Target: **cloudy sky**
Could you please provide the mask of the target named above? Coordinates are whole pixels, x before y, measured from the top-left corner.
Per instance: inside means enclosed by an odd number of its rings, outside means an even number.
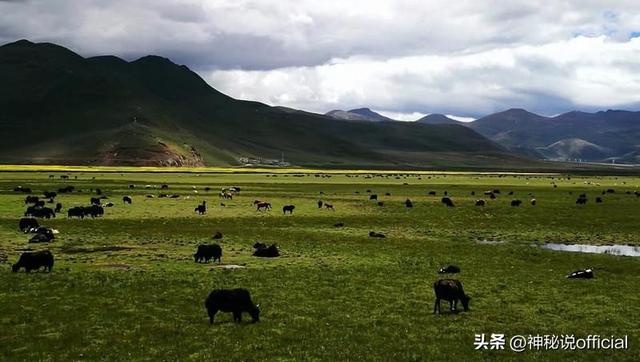
[[[450,1],[402,0],[395,1],[357,0],[254,0],[144,0],[12,1],[0,0],[0,44],[24,38],[61,44],[85,56],[114,54],[129,60],[148,54],[163,55],[196,71],[214,87],[232,96],[318,112],[367,106],[400,119],[413,119],[427,113],[442,113],[471,118],[514,107],[523,108],[545,115],[553,115],[571,110],[640,109],[640,1],[534,1],[496,1],[458,0]]]

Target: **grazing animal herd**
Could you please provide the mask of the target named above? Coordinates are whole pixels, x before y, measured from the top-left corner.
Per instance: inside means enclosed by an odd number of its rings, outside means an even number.
[[[29,205],[19,223],[19,229],[26,234],[33,234],[28,243],[47,243],[55,239],[56,230],[40,225],[37,218],[49,219],[53,218],[64,209],[62,203],[57,202],[54,209],[45,206],[47,202],[52,204],[58,195],[76,191],[73,186],[58,188],[58,192],[46,191],[42,193],[43,198],[35,195],[27,195],[23,204]],[[260,307],[253,302],[249,291],[241,288],[235,289],[216,289],[211,292],[204,302],[209,318],[210,325],[214,323],[214,318],[218,312],[232,313],[235,322],[241,322],[243,313],[249,313],[253,322],[259,322]],[[470,298],[464,291],[462,283],[456,279],[439,279],[433,285],[435,297],[433,313],[440,313],[442,300],[449,301],[449,309],[453,312],[457,311],[457,303],[461,303],[464,310],[468,311]],[[51,272],[54,264],[53,254],[48,250],[23,252],[16,263],[12,265],[12,272],[18,272],[21,268],[28,272],[40,270]],[[107,196],[91,197],[89,206],[73,206],[67,209],[67,218],[100,217],[104,215],[104,208],[116,206],[111,202],[101,203]],[[223,250],[219,244],[200,244],[193,256],[195,263],[222,262]],[[276,244],[267,245],[257,241],[253,246],[254,250],[252,256],[263,258],[273,258],[281,256]],[[594,277],[592,268],[576,271],[566,276],[569,279],[590,279]],[[231,200],[240,192],[240,187],[223,188],[219,194],[220,199]],[[267,211],[272,209],[271,203],[255,199],[253,203],[257,211]],[[441,274],[454,274],[462,272],[459,266],[448,265],[437,270]],[[444,191],[441,203],[452,209],[455,205],[448,191]],[[206,200],[195,207],[194,212],[204,216],[207,212]],[[334,206],[322,200],[317,200],[317,208],[335,211]],[[484,196],[494,201],[500,193],[499,189],[484,191]],[[378,195],[367,189],[368,200],[374,200],[378,206],[384,206],[384,202],[378,200]],[[293,215],[296,205],[283,205],[282,210],[283,214]],[[583,193],[578,196],[576,204],[584,206],[587,202],[587,196]],[[382,232],[370,231],[368,235],[372,238],[387,238]],[[123,205],[131,205],[133,201],[132,196],[122,196]],[[475,199],[475,206],[484,207],[489,203],[484,199]],[[19,186],[13,191],[30,194],[32,189]],[[512,199],[509,204],[513,207],[519,207],[523,202],[519,199]],[[414,208],[414,202],[407,198],[404,202],[405,208]],[[160,193],[159,198],[178,198],[178,194],[168,195]],[[217,232],[211,237],[215,240],[223,239],[222,233]],[[602,190],[602,195],[615,193],[614,189]],[[604,198],[597,196],[594,201],[601,204]],[[538,201],[532,197],[529,202],[534,207]],[[337,222],[333,227],[344,227],[344,222]],[[429,191],[428,196],[437,196],[436,191]],[[162,184],[161,189],[169,189],[168,184]],[[102,195],[102,190],[96,189],[96,195]],[[156,188],[148,184],[145,189]],[[515,193],[511,191],[507,194],[512,197]],[[154,198],[154,195],[147,194],[147,198]],[[636,191],[635,195],[640,198],[640,193]],[[128,188],[132,189],[136,186],[131,184]],[[392,195],[386,191],[385,196]],[[205,192],[212,188],[206,187]],[[475,196],[475,190],[470,195]]]

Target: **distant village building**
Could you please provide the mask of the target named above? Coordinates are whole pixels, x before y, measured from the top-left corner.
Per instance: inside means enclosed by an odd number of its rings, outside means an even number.
[[[240,157],[238,160],[242,165],[247,167],[254,166],[266,166],[285,167],[290,166],[290,162],[285,162],[284,159],[279,160],[277,159],[268,159],[257,157]]]

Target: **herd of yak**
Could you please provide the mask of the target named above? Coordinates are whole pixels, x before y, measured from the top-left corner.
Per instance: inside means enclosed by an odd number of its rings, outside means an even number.
[[[59,231],[38,224],[38,219],[50,219],[63,210],[63,205],[55,200],[59,194],[78,192],[73,186],[67,186],[55,192],[45,191],[41,196],[27,195],[24,202],[28,207],[19,222],[19,228],[22,232],[33,234],[29,241],[31,243],[51,242]],[[233,313],[234,321],[240,322],[242,313],[247,312],[255,323],[259,320],[260,309],[251,299],[249,291],[240,289],[218,289],[211,292],[205,303],[211,324],[218,311]],[[462,283],[455,279],[439,279],[433,285],[436,298],[433,313],[440,313],[440,300],[448,301],[451,312],[456,311],[458,300],[467,312],[470,298],[464,291]],[[43,268],[51,272],[54,262],[53,254],[48,250],[23,252],[17,262],[12,265],[12,271],[16,272],[23,267],[26,272]],[[99,197],[91,197],[89,205],[67,208],[67,218],[102,217],[106,208],[114,206],[113,202],[102,202],[109,198],[103,195],[100,189],[90,190]],[[195,263],[207,263],[211,260],[221,262],[222,248],[219,244],[204,244],[198,246],[194,258]],[[260,242],[255,242],[253,256],[270,258],[281,256],[275,243],[269,246]],[[219,197],[225,200],[231,199],[240,192],[240,186],[221,189]],[[577,270],[566,277],[568,278],[593,278],[593,269]],[[256,199],[253,203],[257,211],[269,211],[272,204]],[[457,265],[449,265],[437,271],[441,274],[453,274],[461,272]],[[445,190],[440,202],[449,208],[456,206]],[[194,211],[203,216],[207,210],[206,200],[194,208]],[[500,192],[499,188],[483,192],[488,199],[495,199]],[[587,194],[579,194],[575,204],[583,205],[587,203]],[[317,200],[318,208],[334,209],[333,205],[321,200]],[[378,196],[367,190],[369,200],[376,200],[378,206],[384,206],[383,202],[378,200]],[[283,205],[283,214],[293,214],[295,205]],[[13,191],[31,194],[31,189],[18,186]],[[369,236],[375,238],[385,238],[384,234],[370,230]],[[476,199],[475,206],[483,207],[488,203],[485,199]],[[514,198],[509,204],[513,207],[521,206],[522,201]],[[130,196],[124,196],[122,200],[124,204],[131,204],[133,200]],[[415,205],[409,198],[403,202],[408,209]],[[164,197],[175,198],[180,195],[159,194],[160,198]],[[533,207],[538,203],[530,193],[531,198],[529,202]],[[212,239],[222,239],[222,233],[216,232]],[[615,189],[606,189],[601,194],[615,193]],[[604,202],[601,197],[596,197],[596,203]],[[333,227],[342,227],[345,223],[339,222]],[[436,191],[429,191],[429,196],[436,196]],[[169,185],[162,185],[161,189],[167,189]],[[635,195],[640,198],[640,193],[636,190]],[[156,196],[148,194],[146,198],[152,198]],[[46,206],[56,204],[53,208]],[[210,191],[207,186],[204,191]],[[475,196],[473,190],[470,195]]]

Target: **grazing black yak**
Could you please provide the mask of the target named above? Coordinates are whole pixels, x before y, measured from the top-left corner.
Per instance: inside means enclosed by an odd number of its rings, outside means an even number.
[[[85,211],[83,207],[73,207],[67,210],[67,214],[68,218],[76,217],[83,218],[84,218],[85,214]]]
[[[32,216],[38,218],[44,218],[48,219],[52,217],[56,218],[55,217],[55,213],[52,208],[44,207],[36,207],[30,206],[32,207],[28,207],[24,215],[25,216]]]
[[[598,203],[603,203],[603,199],[600,197],[596,197],[595,202]]]
[[[217,240],[218,239],[222,239],[223,237],[222,233],[218,231],[213,235],[213,237],[212,238]]]
[[[405,206],[408,208],[412,208],[413,206],[413,204],[411,200],[410,199],[406,199],[405,202]]]
[[[378,199],[377,194],[373,194],[369,196],[369,200],[376,200]]]
[[[436,196],[436,191],[429,191],[428,195],[432,196]]]
[[[379,233],[374,231],[370,231],[369,233],[369,237],[378,238],[386,238],[386,237],[383,233]]]
[[[331,209],[329,210],[335,211],[334,206],[332,204],[326,203],[324,204],[326,205],[324,205],[326,209]]]
[[[195,254],[194,255],[194,259],[196,263],[205,262],[203,263],[208,263],[211,258],[215,262],[216,260],[221,263],[222,249],[219,244],[213,244],[211,245],[199,245]]]
[[[284,214],[286,214],[288,211],[291,215],[296,206],[292,205],[286,205],[282,207],[283,213]]]
[[[584,205],[588,202],[587,201],[586,195],[584,198],[581,194],[577,200],[576,199],[576,204],[580,205]]]
[[[71,193],[76,188],[73,186],[66,186],[66,187],[58,189],[58,193]]]
[[[26,252],[22,253],[17,263],[12,265],[12,271],[15,272],[19,271],[20,268],[24,268],[27,273],[33,270],[39,270],[42,266],[46,270],[50,272],[52,269],[54,262],[53,256],[50,251],[46,250],[42,250],[44,251]]]
[[[122,203],[128,204],[132,204],[132,198],[129,196],[123,196],[122,201],[124,202]]]
[[[486,205],[486,201],[483,199],[478,199],[477,201],[476,199],[475,206],[484,206]]]
[[[251,315],[253,323],[258,322],[260,313],[259,306],[252,302],[249,290],[239,288],[227,290],[221,289],[213,290],[206,299],[205,304],[209,318],[210,324],[214,324],[214,317],[218,311],[233,313],[234,322],[240,323],[241,321],[243,311]]]
[[[594,278],[594,274],[592,269],[587,269],[583,270],[577,270],[566,276],[566,278],[575,279],[573,278],[589,279]]]
[[[203,215],[206,214],[206,201],[202,201],[202,204],[197,206],[194,210],[195,213],[196,211],[199,215]]]
[[[83,207],[84,214],[87,215],[91,216],[93,218],[98,217],[104,215],[104,209],[102,206],[98,205],[92,205],[87,207]]]
[[[517,200],[512,200],[511,202],[511,206],[515,207],[519,207],[522,203],[522,202],[523,201],[515,199]]]
[[[449,197],[446,196],[441,199],[441,202],[448,207],[453,207],[455,206],[453,202]]]
[[[537,204],[537,200],[534,198],[530,200],[531,205],[534,206]]]
[[[380,207],[384,206],[384,202],[382,201],[378,201],[377,204],[377,206],[381,206]]]
[[[345,224],[343,222],[339,222],[337,223],[336,223],[332,226],[337,227],[344,227]]]
[[[57,203],[55,207],[54,212],[57,213],[61,212],[61,211],[63,207],[63,205],[61,203]]]
[[[90,204],[95,205],[100,205],[101,203],[100,198],[95,197],[91,197],[90,200]]]
[[[57,193],[55,192],[44,191],[43,196],[44,194],[44,198],[51,199],[56,197],[57,195]]]
[[[272,244],[271,246],[267,247],[256,248],[253,254],[253,256],[260,257],[279,257],[280,255],[279,251],[276,245],[277,244]],[[261,245],[264,246],[264,244]]]
[[[449,302],[451,311],[455,311],[457,307],[457,301],[461,302],[465,311],[469,311],[468,304],[471,298],[464,293],[463,287],[460,281],[453,279],[442,279],[435,282],[433,286],[436,297],[433,314],[440,313],[440,301],[443,299]]]
[[[317,204],[319,209],[321,209],[323,206],[323,202],[322,200],[318,200]]]
[[[442,274],[449,273],[458,273],[460,272],[460,268],[458,266],[454,265],[448,265],[445,267],[443,267],[439,269],[438,273]]]
[[[38,221],[34,218],[21,218],[19,222],[19,229],[24,232],[26,232],[31,229],[34,228],[38,228],[39,226]]]
[[[34,196],[28,195],[30,196],[26,196],[24,204],[34,204],[38,202],[39,201],[39,197],[38,196]]]

